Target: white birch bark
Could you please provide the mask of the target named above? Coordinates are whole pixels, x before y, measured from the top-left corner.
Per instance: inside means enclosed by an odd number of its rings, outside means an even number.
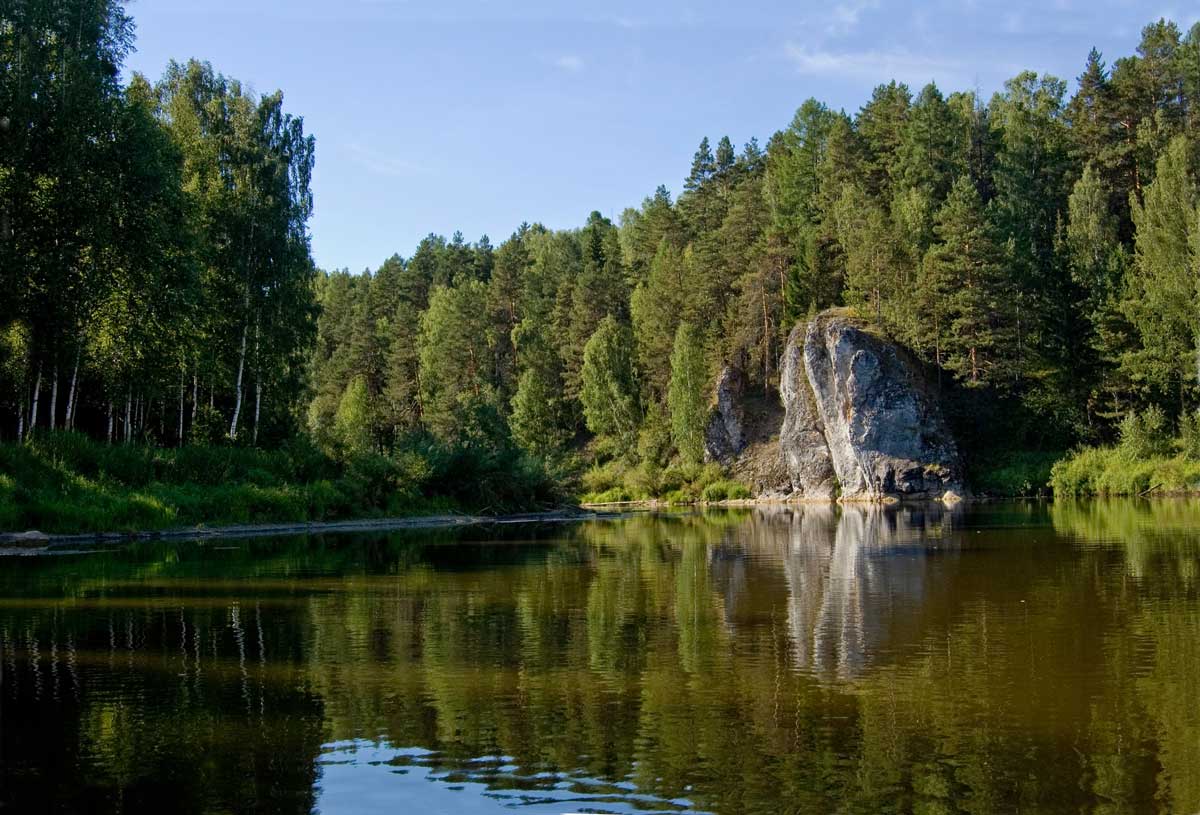
[[[59,383],[58,368],[57,363],[53,366],[52,376],[51,397],[49,415],[49,428],[52,432],[57,426],[57,406]]]
[[[77,405],[76,397],[77,391],[77,380],[80,358],[80,350],[77,349],[74,362],[69,390],[66,410],[65,425],[66,429],[70,430],[74,428],[74,416]]]
[[[243,398],[242,387],[247,344],[248,326],[244,325],[242,334],[235,390],[235,405],[230,427],[229,436],[231,441],[236,440],[240,412]]]
[[[40,392],[42,377],[42,365],[39,361],[34,387],[29,424],[28,426],[30,435],[32,435],[37,425],[39,405]]]
[[[183,365],[181,365],[179,378],[178,417],[177,439],[178,443],[177,446],[181,447],[183,443],[184,414],[185,402],[185,370]]]

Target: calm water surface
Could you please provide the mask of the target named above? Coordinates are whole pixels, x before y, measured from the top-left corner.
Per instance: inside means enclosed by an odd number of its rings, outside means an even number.
[[[116,550],[0,559],[0,812],[555,813],[1121,813],[1200,812],[1200,502],[982,505],[958,511],[815,508],[662,515],[552,527],[128,546]]]

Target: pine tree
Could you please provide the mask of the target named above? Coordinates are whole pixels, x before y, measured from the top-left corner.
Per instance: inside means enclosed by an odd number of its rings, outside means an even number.
[[[736,162],[736,155],[731,141],[728,136],[722,136],[718,143],[715,155],[715,171],[718,176],[726,176],[734,169]]]
[[[1192,176],[1191,145],[1182,135],[1173,140],[1157,163],[1154,182],[1146,189],[1144,203],[1133,202],[1133,215],[1136,231],[1135,251],[1125,312],[1140,336],[1141,348],[1126,360],[1126,364],[1165,395],[1174,390],[1182,401],[1187,387],[1200,372],[1197,367],[1198,310],[1197,286],[1198,265],[1189,243],[1197,229],[1197,189]]]
[[[694,155],[690,173],[685,183],[685,190],[692,192],[697,191],[712,178],[717,168],[708,138],[704,137]]]
[[[698,289],[695,283],[689,254],[679,250],[664,240],[655,257],[647,280],[634,291],[631,302],[631,312],[639,364],[652,399],[664,398],[669,377],[669,360],[676,330],[681,321],[687,320],[699,311],[695,299]]]
[[[964,144],[965,129],[956,121],[954,112],[935,85],[931,83],[924,87],[909,109],[906,124],[896,151],[895,163],[888,169],[894,187],[909,190],[918,189],[935,207],[940,205],[948,193],[954,179],[966,171]]]
[[[916,330],[922,348],[933,350],[934,360],[968,386],[1004,385],[1010,377],[1008,355],[1012,353],[1012,320],[1008,310],[1006,283],[1000,253],[974,185],[964,176],[956,181],[946,202],[938,212],[935,228],[938,241],[924,258],[918,299],[924,309]]]
[[[891,169],[894,165],[906,130],[911,102],[911,94],[908,87],[893,80],[887,84],[877,86],[873,91],[871,100],[860,110],[856,120],[856,127],[864,145],[866,158],[866,178],[861,180],[868,193],[880,200],[889,200],[891,196]]]
[[[481,281],[467,280],[459,286],[434,288],[427,311],[422,315],[419,343],[419,375],[423,422],[426,428],[443,439],[457,440],[476,432],[471,422],[484,410],[499,410],[499,402],[492,377],[486,287]]]

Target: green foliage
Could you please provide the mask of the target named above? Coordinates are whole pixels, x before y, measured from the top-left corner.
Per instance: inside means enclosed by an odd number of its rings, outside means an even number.
[[[669,461],[672,449],[672,422],[660,402],[652,401],[647,406],[645,416],[639,433],[637,449],[638,458],[643,462],[659,467],[666,465]]]
[[[1155,180],[1146,190],[1144,203],[1134,203],[1132,216],[1136,231],[1134,260],[1125,312],[1141,338],[1141,347],[1130,354],[1125,362],[1142,377],[1161,389],[1173,390],[1195,381],[1197,337],[1199,328],[1196,271],[1200,254],[1194,254],[1188,243],[1200,229],[1200,218],[1197,214],[1198,196],[1192,169],[1192,142],[1181,136],[1173,140],[1157,162]]]
[[[1140,413],[1130,413],[1121,421],[1119,429],[1120,443],[1118,449],[1130,459],[1145,459],[1165,455],[1170,447],[1166,416],[1159,406],[1153,405]]]
[[[388,455],[366,452],[338,462],[299,437],[273,452],[232,446],[159,449],[138,445],[104,445],[77,433],[46,433],[26,444],[0,446],[0,530],[40,529],[50,533],[126,531],[216,524],[312,521],[439,512],[454,509],[501,512],[560,502],[571,481],[510,447],[447,446],[431,438],[412,438]]]
[[[445,440],[460,439],[472,430],[467,418],[480,410],[497,407],[498,395],[489,375],[491,356],[486,307],[487,289],[481,281],[469,280],[458,286],[444,286],[433,289],[427,311],[422,316],[419,344],[422,417],[424,425],[434,434]]]
[[[1151,494],[1194,493],[1200,490],[1200,462],[1182,457],[1159,456],[1150,458],[1131,458],[1127,452],[1119,447],[1087,447],[1053,465],[1050,483],[1055,495],[1060,497],[1100,495],[1123,496],[1138,496]]]
[[[522,374],[511,403],[512,411],[509,421],[514,441],[525,450],[536,456],[550,458],[561,452],[565,447],[568,437],[563,425],[563,407],[559,384],[542,369],[530,368]]]
[[[671,421],[671,436],[680,455],[686,463],[697,464],[702,461],[704,452],[704,436],[707,417],[706,393],[707,375],[701,348],[701,339],[694,327],[687,323],[681,323],[676,333],[671,360],[671,375],[668,398]]]
[[[705,502],[718,502],[728,500],[740,500],[747,499],[752,497],[750,490],[744,485],[738,482],[722,480],[708,484],[701,490],[701,500]]]
[[[598,491],[697,500],[704,488],[671,472],[672,447],[687,466],[701,461],[709,372],[733,363],[766,398],[778,389],[780,351],[795,323],[819,309],[847,305],[910,348],[929,371],[988,490],[1036,492],[1044,463],[1012,452],[1111,439],[1127,412],[1179,423],[1182,449],[1190,450],[1200,342],[1200,197],[1195,182],[1200,141],[1200,28],[1184,34],[1166,20],[1147,26],[1137,53],[1107,66],[1097,51],[1089,55],[1073,98],[1060,78],[1021,71],[991,98],[882,83],[854,116],[808,99],[762,150],[753,139],[738,154],[728,137],[702,139],[678,200],[662,185],[614,223],[596,211],[576,230],[523,224],[502,244],[429,234],[408,257],[393,255],[367,274],[315,271],[308,248],[314,142],[277,92],[259,95],[204,62],[171,63],[156,85],[135,73],[122,85],[122,64],[133,45],[133,25],[119,1],[67,0],[53,15],[45,4],[17,4],[0,36],[0,104],[8,123],[0,155],[0,288],[11,296],[0,299],[0,436],[7,439],[68,425],[117,442],[278,447],[298,438],[301,420],[324,453],[361,469],[319,479],[320,506],[335,507],[338,479],[354,481],[349,493],[420,495],[432,483],[451,493],[463,488],[439,478],[444,466],[487,483],[488,503],[505,504],[542,487],[508,491],[492,478],[505,466],[532,486],[548,472],[570,484],[576,466],[620,458],[631,471]],[[416,455],[429,471],[384,477],[382,463]],[[1164,432],[1148,454],[1162,455]]]
[[[1010,451],[988,456],[978,456],[971,463],[968,473],[968,482],[976,494],[1000,497],[1021,497],[1042,495],[1048,491],[1053,466],[1063,457],[1063,453],[1052,451]]]
[[[1181,453],[1188,459],[1194,461],[1200,461],[1200,411],[1191,411],[1183,415],[1180,419],[1179,445]]]
[[[938,241],[926,254],[922,268],[919,299],[922,319],[916,331],[919,346],[933,351],[934,360],[970,386],[1004,383],[1010,376],[1007,357],[1012,351],[1014,318],[1008,313],[1012,303],[999,252],[975,187],[967,177],[959,177],[937,215],[934,228]]]
[[[594,433],[612,438],[620,444],[623,453],[630,454],[635,448],[638,429],[641,419],[633,367],[630,352],[633,344],[629,329],[619,324],[611,315],[602,321],[585,348],[582,375],[582,389],[581,398],[588,427]]]
[[[219,444],[226,439],[227,427],[223,416],[212,406],[205,404],[201,404],[196,407],[196,413],[189,430],[188,442],[193,445],[210,446]]]
[[[370,414],[370,403],[366,380],[360,376],[354,378],[347,386],[340,400],[334,418],[334,429],[337,440],[343,450],[351,457],[364,456],[374,448],[372,436],[372,418]]]

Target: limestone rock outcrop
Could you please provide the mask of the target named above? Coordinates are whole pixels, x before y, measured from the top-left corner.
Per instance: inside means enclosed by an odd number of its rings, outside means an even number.
[[[745,388],[745,376],[740,366],[727,364],[719,374],[715,389],[716,403],[705,430],[705,456],[707,460],[728,464],[746,448],[746,437],[744,422],[743,399]]]
[[[837,489],[837,481],[832,459],[825,438],[825,429],[814,398],[814,393],[808,382],[804,357],[806,325],[801,324],[794,328],[785,347],[780,367],[780,396],[785,408],[784,418],[779,433],[779,450],[787,477],[785,491],[790,497],[811,500],[833,500]]]
[[[873,333],[864,323],[838,311],[828,311],[793,332],[784,353],[781,394],[786,412],[779,446],[798,498],[820,497],[825,481],[824,460],[830,462],[842,500],[928,499],[964,493],[963,471],[957,448],[937,403],[923,381],[919,367],[894,343]]]

